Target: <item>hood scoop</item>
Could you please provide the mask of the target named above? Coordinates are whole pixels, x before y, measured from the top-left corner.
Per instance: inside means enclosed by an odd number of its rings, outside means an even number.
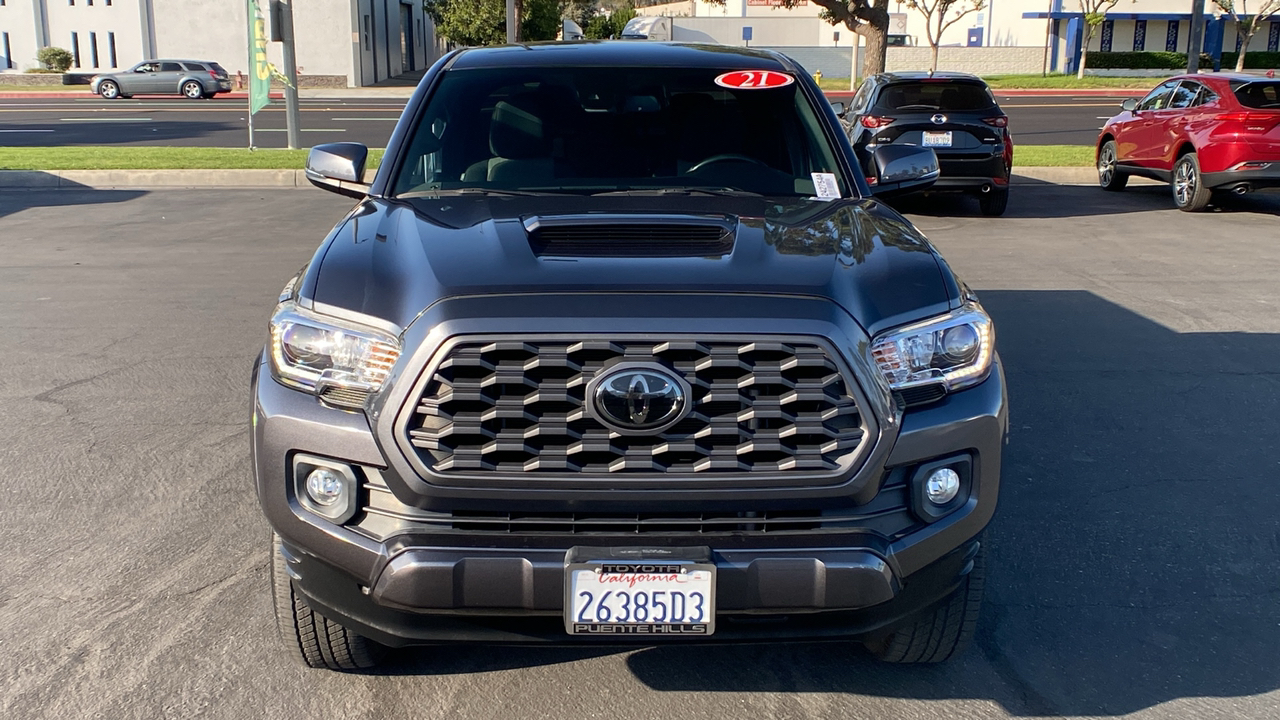
[[[725,216],[600,215],[583,215],[524,218],[524,224],[532,250],[538,257],[721,257],[732,252],[737,222]]]

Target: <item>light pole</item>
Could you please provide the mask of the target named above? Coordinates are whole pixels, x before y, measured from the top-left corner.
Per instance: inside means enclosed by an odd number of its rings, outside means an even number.
[[[506,0],[506,42],[509,44],[515,44],[517,36],[517,29],[518,17],[516,19],[515,0]]]

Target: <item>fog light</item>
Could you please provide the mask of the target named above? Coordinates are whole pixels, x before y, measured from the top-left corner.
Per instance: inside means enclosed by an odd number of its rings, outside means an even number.
[[[925,494],[930,502],[940,506],[945,505],[955,498],[960,488],[960,477],[956,471],[950,468],[940,468],[932,472],[928,477],[925,484]]]
[[[308,497],[316,504],[325,507],[332,506],[341,499],[344,491],[344,477],[339,473],[327,467],[318,467],[310,472],[306,480],[306,489]]]

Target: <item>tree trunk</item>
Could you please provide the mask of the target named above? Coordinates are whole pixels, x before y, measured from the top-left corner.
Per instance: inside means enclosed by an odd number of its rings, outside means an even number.
[[[1083,79],[1085,75],[1087,52],[1087,46],[1090,38],[1086,38],[1082,44],[1081,53],[1077,75],[1077,79]]]
[[[932,53],[931,72],[936,72],[938,68],[939,47],[938,43],[934,43],[931,49]]]
[[[1243,36],[1241,43],[1241,47],[1237,58],[1235,70],[1237,72],[1242,72],[1244,69],[1244,62],[1248,47],[1252,37],[1252,32]]]
[[[888,0],[873,0],[874,5],[859,16],[863,21],[853,30],[867,41],[861,76],[865,78],[885,71],[887,44],[887,31],[889,23],[889,15],[887,11]],[[854,52],[856,57],[857,48],[855,44]]]
[[[515,39],[517,43],[524,41],[521,25],[521,22],[524,16],[523,9],[523,0],[515,0],[514,9],[515,7]]]

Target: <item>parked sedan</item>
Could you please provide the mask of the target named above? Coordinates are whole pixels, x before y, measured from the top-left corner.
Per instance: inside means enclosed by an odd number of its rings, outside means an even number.
[[[1096,154],[1099,183],[1104,190],[1123,190],[1130,176],[1142,176],[1170,183],[1176,207],[1185,211],[1201,211],[1211,203],[1215,192],[1245,193],[1261,188],[1280,187],[1280,81],[1246,74],[1226,73],[1179,76],[1165,81],[1140,100],[1130,99],[1121,104],[1123,111],[1108,121],[1099,135]]]
[[[998,216],[1004,213],[1008,203],[1013,144],[1007,127],[1008,119],[996,102],[987,85],[978,77],[962,73],[941,73],[910,72],[877,74],[865,80],[844,115],[846,130],[869,182],[876,176],[870,163],[876,148],[892,145],[916,145],[934,149],[942,173],[932,190],[959,190],[977,195],[983,215]]]
[[[231,90],[231,83],[226,71],[218,62],[185,60],[147,60],[126,71],[94,76],[91,85],[92,91],[106,99],[125,98],[135,94],[177,94],[193,99],[208,98]]]

